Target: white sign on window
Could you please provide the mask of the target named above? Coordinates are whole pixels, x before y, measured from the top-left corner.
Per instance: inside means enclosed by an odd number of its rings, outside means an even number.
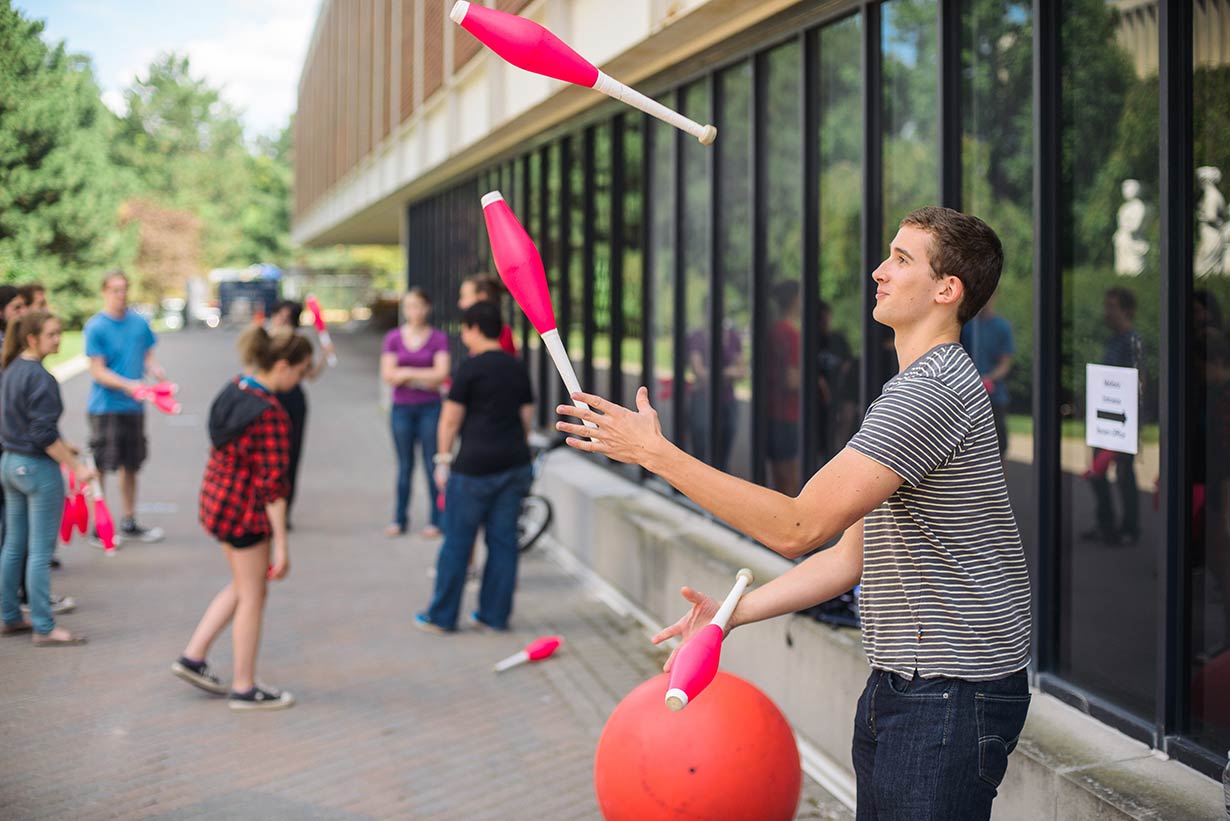
[[[1138,454],[1138,397],[1139,375],[1137,369],[1091,364],[1086,364],[1087,389],[1086,404],[1086,443],[1092,447],[1124,453]]]

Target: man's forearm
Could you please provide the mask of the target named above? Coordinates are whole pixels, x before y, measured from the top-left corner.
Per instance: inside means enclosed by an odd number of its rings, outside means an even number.
[[[97,383],[107,388],[121,391],[126,393],[130,393],[135,385],[138,384],[136,380],[130,380],[123,377],[106,367],[103,366],[91,368],[91,378]]]
[[[826,538],[816,536],[816,519],[823,511],[802,511],[800,500],[722,472],[704,463],[663,439],[642,466],[661,477],[694,502],[733,527],[780,554],[792,558],[803,554],[817,543],[822,543],[836,534],[837,528]]]

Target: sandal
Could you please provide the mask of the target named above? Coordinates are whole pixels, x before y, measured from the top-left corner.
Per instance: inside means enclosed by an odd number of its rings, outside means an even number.
[[[405,528],[395,523],[387,525],[384,531],[384,535],[388,538],[392,539],[402,535],[406,532]]]
[[[6,622],[0,630],[0,635],[5,636],[24,634],[32,631],[33,627],[29,621],[23,621],[10,624]]]
[[[421,538],[432,539],[440,537],[442,533],[441,529],[434,525],[428,525],[421,530],[419,534]]]
[[[86,637],[78,635],[69,635],[65,638],[57,638],[52,636],[52,634],[40,634],[34,633],[32,642],[35,647],[47,647],[74,646],[86,644],[88,640]]]

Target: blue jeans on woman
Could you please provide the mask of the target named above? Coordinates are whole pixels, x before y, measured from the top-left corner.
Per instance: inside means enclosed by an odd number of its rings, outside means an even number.
[[[398,467],[394,522],[404,532],[408,525],[408,512],[415,459],[414,449],[416,441],[420,444],[429,497],[430,523],[437,528],[441,527],[442,516],[436,504],[435,493],[433,458],[436,452],[437,432],[441,406],[439,401],[425,404],[394,404],[391,413],[391,427],[397,453]]]
[[[979,681],[951,678],[907,678],[894,673],[873,669],[858,703],[853,740],[853,762],[857,781],[857,821],[983,821],[990,818],[991,806],[1025,721],[1030,701],[1028,682],[1023,670],[998,679]]]
[[[482,477],[452,473],[446,486],[445,535],[438,557],[435,589],[426,617],[431,623],[447,630],[455,630],[469,561],[479,526],[483,527],[487,549],[487,558],[483,573],[476,619],[497,630],[507,629],[516,582],[518,558],[517,525],[521,503],[532,484],[532,468],[526,465]]]
[[[0,458],[0,477],[5,493],[5,523],[3,548],[0,554],[0,616],[5,624],[14,625],[22,622],[18,591],[24,577],[28,594],[34,631],[39,634],[49,634],[55,626],[50,603],[50,562],[55,546],[63,510],[65,491],[60,468],[55,461],[45,456],[34,456],[6,451]]]

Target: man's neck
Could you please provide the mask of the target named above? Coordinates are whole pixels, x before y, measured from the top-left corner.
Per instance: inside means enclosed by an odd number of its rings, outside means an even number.
[[[468,350],[471,356],[477,356],[489,352],[503,350],[498,339],[494,340],[486,340],[473,346]]]
[[[895,340],[895,348],[898,356],[899,372],[903,371],[936,346],[949,343],[957,343],[960,338],[960,328],[955,326],[949,326],[938,328],[921,326],[907,329],[897,329]]]
[[[127,314],[127,307],[123,306],[117,310],[111,309],[104,309],[104,313],[114,319],[121,319]]]

